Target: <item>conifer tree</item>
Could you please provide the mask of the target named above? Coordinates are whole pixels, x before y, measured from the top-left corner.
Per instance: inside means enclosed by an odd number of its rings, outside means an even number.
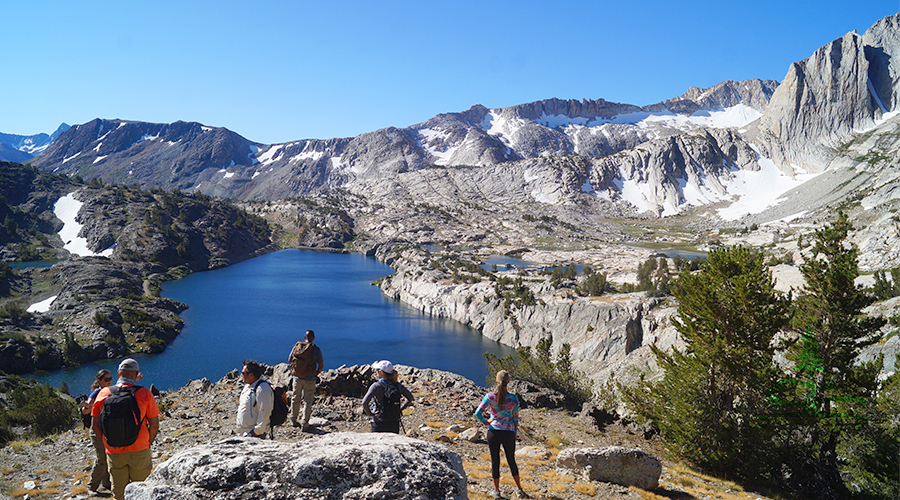
[[[774,362],[774,336],[788,324],[790,300],[775,289],[773,279],[760,251],[741,247],[714,250],[698,272],[683,271],[671,288],[678,299],[678,319],[673,322],[687,345],[685,350],[675,349],[670,353],[651,347],[664,374],[659,382],[642,381],[637,387],[620,387],[626,403],[637,415],[653,421],[659,428],[665,439],[682,454],[710,471],[732,477],[756,477],[764,467],[762,451],[776,430],[765,419],[767,388],[776,381],[779,373]]]
[[[795,312],[792,323],[800,335],[788,348],[788,358],[795,362],[793,381],[786,389],[784,385],[773,400],[786,410],[786,418],[792,425],[790,434],[785,437],[788,469],[793,489],[801,494],[814,489],[819,498],[844,498],[850,494],[842,479],[837,449],[842,440],[851,439],[876,420],[876,400],[881,360],[857,364],[856,359],[863,348],[876,342],[880,338],[879,331],[886,321],[879,317],[865,317],[862,310],[876,299],[854,283],[859,274],[856,248],[846,241],[851,225],[842,211],[836,222],[816,231],[811,251],[800,268],[806,283],[795,300]]]

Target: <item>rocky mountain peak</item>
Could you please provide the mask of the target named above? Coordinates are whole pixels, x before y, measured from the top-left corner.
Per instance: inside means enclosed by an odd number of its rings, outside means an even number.
[[[824,170],[835,154],[834,150],[856,130],[872,128],[886,110],[882,108],[878,95],[874,91],[873,80],[885,78],[876,67],[871,67],[867,54],[878,52],[868,48],[863,37],[852,31],[815,51],[809,58],[791,65],[783,81],[774,92],[767,108],[758,123],[760,138],[767,146],[767,153],[782,169],[789,170],[794,165],[805,171],[816,173]]]
[[[862,38],[865,45],[866,57],[869,62],[869,76],[876,95],[887,112],[897,109],[900,98],[900,63],[894,55],[900,47],[900,13],[886,17],[873,24],[864,34]]]
[[[765,110],[773,93],[778,85],[777,81],[770,80],[750,79],[752,80],[738,81],[728,80],[708,88],[691,87],[679,97],[643,107],[643,110],[652,112],[667,111],[679,114],[690,114],[700,110],[709,110],[724,109],[741,104],[761,112]]]
[[[252,156],[259,151],[258,145],[224,128],[209,127],[195,122],[177,122],[164,124],[119,120],[98,119],[66,129],[44,153],[29,162],[44,171],[56,171],[73,175],[77,174],[89,178],[99,177],[107,181],[171,189],[198,190],[207,194],[224,195],[226,190],[214,188],[203,189],[202,184],[217,174],[224,177],[228,168],[238,165],[249,167],[258,161]]]

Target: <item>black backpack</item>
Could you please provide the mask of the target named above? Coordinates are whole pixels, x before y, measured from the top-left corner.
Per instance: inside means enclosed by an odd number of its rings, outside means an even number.
[[[274,402],[272,412],[270,416],[270,425],[274,427],[282,424],[286,421],[289,409],[287,401],[286,388],[279,386],[275,386],[268,381],[264,380],[262,382],[267,383],[273,391],[274,397]],[[253,405],[256,406],[256,400],[254,399]],[[255,394],[256,387],[252,390]]]
[[[109,386],[110,394],[105,400],[100,415],[101,429],[108,445],[114,447],[123,447],[133,445],[137,440],[142,422],[142,418],[135,394],[142,387],[136,386],[127,387]]]
[[[384,395],[378,419],[382,421],[391,422],[399,421],[401,416],[401,392],[397,384],[385,381],[384,388]]]

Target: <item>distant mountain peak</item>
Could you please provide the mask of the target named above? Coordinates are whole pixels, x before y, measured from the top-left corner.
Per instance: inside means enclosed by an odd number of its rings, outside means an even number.
[[[6,161],[23,162],[41,153],[64,131],[69,128],[69,125],[62,123],[53,134],[49,135],[45,133],[41,133],[27,136],[4,133],[0,133],[0,161]]]

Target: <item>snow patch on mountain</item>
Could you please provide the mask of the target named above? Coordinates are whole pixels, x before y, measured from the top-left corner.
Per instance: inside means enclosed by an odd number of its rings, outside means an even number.
[[[513,144],[512,136],[520,129],[529,122],[525,119],[509,116],[499,110],[491,110],[485,117],[480,125],[486,130],[489,135],[497,136],[504,144],[509,145]]]
[[[592,118],[578,117],[572,118],[565,115],[551,115],[549,116],[542,112],[542,116],[535,121],[537,123],[550,128],[562,128],[573,125],[578,125],[587,126],[593,119]]]
[[[258,156],[257,157],[258,162],[264,165],[270,163],[274,162],[276,158],[279,154],[283,147],[283,145],[273,145],[267,149],[264,153]]]
[[[733,197],[738,198],[730,206],[716,211],[723,220],[736,220],[747,214],[755,214],[760,213],[766,209],[779,203],[784,193],[799,186],[820,174],[810,174],[803,171],[792,177],[781,171],[772,160],[761,155],[757,147],[751,146],[759,156],[758,162],[760,169],[756,171],[740,170],[733,172],[730,180],[726,182],[726,191]]]
[[[77,157],[81,154],[81,151],[78,152],[71,156],[64,158],[62,163],[64,164],[73,159]]]
[[[428,128],[418,129],[418,133],[421,137],[419,141],[420,146],[428,153],[437,158],[434,163],[437,165],[447,165],[455,152],[465,143],[465,139],[459,145],[454,145],[446,146],[447,142],[450,138],[450,134],[444,130]],[[443,149],[437,145],[444,145]]]
[[[54,205],[54,213],[63,223],[63,227],[58,233],[61,239],[64,243],[64,249],[74,254],[81,256],[104,256],[108,257],[112,254],[113,248],[111,247],[101,252],[94,252],[88,248],[88,240],[78,235],[84,225],[77,222],[77,215],[83,204],[83,203],[74,198],[74,192],[59,199]]]
[[[657,207],[652,201],[651,187],[648,183],[628,178],[615,178],[612,182],[616,187],[620,198],[636,207],[638,212],[655,211]]]

